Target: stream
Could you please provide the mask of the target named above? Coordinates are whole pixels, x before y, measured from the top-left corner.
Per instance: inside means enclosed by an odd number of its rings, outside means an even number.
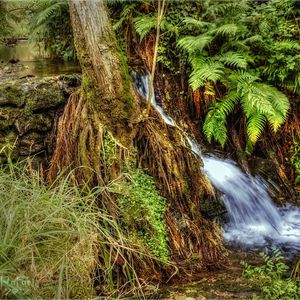
[[[226,159],[222,159],[212,154],[203,154],[199,146],[187,132],[186,139],[193,152],[203,160],[204,166],[202,170],[208,179],[218,191],[222,193],[223,201],[227,211],[228,220],[223,229],[223,239],[226,244],[238,246],[247,249],[261,249],[268,250],[272,245],[277,247],[289,255],[300,252],[300,208],[290,205],[286,205],[283,207],[276,207],[268,193],[268,187],[265,181],[260,177],[244,173],[237,164],[232,160]],[[141,74],[133,73],[132,76],[134,80],[136,89],[145,99],[149,99],[149,76],[145,74]],[[178,127],[175,122],[163,109],[156,101],[154,91],[150,101],[160,114],[164,121],[170,126]]]
[[[80,71],[80,67],[77,63],[69,61],[65,61],[57,59],[52,59],[47,52],[40,47],[31,43],[26,40],[21,40],[16,43],[18,44],[10,45],[0,45],[0,63],[4,66],[8,64],[10,60],[18,61],[24,66],[24,70],[22,70],[23,75],[39,76],[40,77],[55,76],[63,74],[73,74]]]

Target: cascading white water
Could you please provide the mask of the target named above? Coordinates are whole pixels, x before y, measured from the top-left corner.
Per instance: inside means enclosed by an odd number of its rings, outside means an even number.
[[[265,182],[259,177],[255,177],[242,172],[235,162],[231,160],[221,159],[213,155],[203,155],[197,143],[190,137],[186,135],[187,140],[193,152],[197,155],[202,158],[204,165],[203,170],[207,177],[211,182],[223,195],[224,203],[228,213],[228,221],[224,228],[223,238],[226,242],[238,244],[245,247],[264,247],[272,244],[296,252],[300,251],[300,208],[288,205],[282,208],[277,208],[272,201],[268,193],[268,188]],[[134,74],[133,76],[137,91],[146,99],[148,99],[149,93],[149,79],[148,75],[142,74]],[[152,105],[157,109],[166,123],[171,126],[176,126],[175,121],[163,111],[162,107],[157,104],[154,93],[151,101]]]

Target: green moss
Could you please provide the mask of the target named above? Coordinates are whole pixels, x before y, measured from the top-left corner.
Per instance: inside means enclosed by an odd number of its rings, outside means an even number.
[[[41,83],[36,87],[27,91],[25,95],[27,99],[25,108],[27,112],[45,111],[49,109],[54,108],[66,102],[61,89],[53,83]]]
[[[25,102],[24,95],[21,89],[16,86],[12,84],[7,84],[5,85],[0,87],[0,106],[3,105],[10,105],[18,107],[22,107],[23,106]]]
[[[155,185],[154,179],[148,175],[141,169],[135,169],[130,171],[129,172],[129,176],[118,186],[120,194],[120,196],[118,200],[124,221],[130,232],[135,232],[136,234],[155,257],[160,259],[165,262],[169,260],[169,252],[167,242],[167,235],[165,227],[165,216],[167,208],[166,201],[159,193]]]
[[[110,167],[115,159],[116,159],[116,142],[112,135],[109,131],[106,131],[104,137],[104,146],[103,144],[104,150],[104,161],[107,166]]]
[[[122,97],[122,102],[123,102],[125,106],[125,110],[129,113],[129,116],[135,109],[135,104],[134,99],[131,93],[131,78],[129,74],[128,66],[127,61],[127,57],[123,52],[119,51],[118,54],[121,64],[121,71],[124,89]]]

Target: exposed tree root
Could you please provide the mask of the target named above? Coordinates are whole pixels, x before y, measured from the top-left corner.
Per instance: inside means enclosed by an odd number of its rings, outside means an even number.
[[[56,148],[51,163],[48,175],[49,182],[54,182],[58,174],[67,169],[74,170],[74,175],[78,184],[83,185],[88,183],[92,186],[98,185],[102,186],[108,183],[119,175],[124,163],[129,159],[129,150],[116,141],[106,129],[99,118],[95,110],[87,100],[85,93],[79,90],[71,95],[59,122]]]
[[[184,261],[191,265],[191,260],[195,259],[192,264],[194,269],[200,269],[204,267],[215,267],[222,264],[224,258],[226,253],[222,245],[220,231],[216,225],[206,220],[201,216],[200,209],[200,200],[204,197],[208,197],[208,191],[211,192],[210,185],[202,174],[199,169],[202,163],[201,160],[197,159],[185,145],[185,139],[177,129],[169,128],[161,119],[157,112],[153,108],[150,118],[141,123],[135,141],[138,150],[140,162],[156,180],[162,194],[170,201],[167,222],[170,240],[169,241],[174,260],[179,261],[184,264]],[[183,268],[187,268],[186,264]]]

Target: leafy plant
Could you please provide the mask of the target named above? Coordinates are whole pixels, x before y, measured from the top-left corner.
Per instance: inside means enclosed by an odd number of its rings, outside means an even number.
[[[279,250],[273,247],[271,255],[269,256],[261,252],[260,255],[263,258],[264,264],[261,266],[254,267],[244,262],[241,263],[244,267],[244,275],[249,279],[251,284],[260,289],[263,295],[269,299],[295,299],[299,298],[300,294],[300,288],[299,281],[295,281],[288,277],[287,274],[289,267],[284,263],[284,259]]]
[[[281,124],[285,121],[289,107],[289,102],[286,96],[275,88],[269,85],[259,82],[259,78],[246,72],[231,72],[226,81],[223,79],[224,84],[227,88],[227,93],[223,98],[212,105],[206,117],[203,129],[205,134],[210,142],[213,136],[223,147],[227,138],[227,130],[226,125],[227,117],[234,109],[239,102],[247,118],[247,132],[250,143],[255,144],[257,140],[263,131],[267,121],[270,123],[274,132],[278,130]]]
[[[64,58],[66,60],[75,60],[75,50],[73,42],[73,38],[71,24],[69,13],[69,8],[67,0],[47,0],[45,1],[40,1],[35,5],[30,22],[31,31],[30,36],[31,40],[37,43],[42,43],[46,49],[51,53],[52,57]]]
[[[165,225],[166,201],[159,193],[156,188],[153,178],[148,175],[141,169],[137,169],[133,168],[129,173],[116,188],[119,195],[119,204],[124,220],[125,224],[133,235],[137,232],[137,238],[141,238],[145,245],[155,257],[165,262],[169,261],[169,253]]]
[[[291,148],[291,154],[292,154],[291,158],[291,162],[293,165],[296,171],[297,176],[295,181],[299,184],[300,182],[300,138],[299,136],[297,140],[296,138],[293,142],[293,146]]]

